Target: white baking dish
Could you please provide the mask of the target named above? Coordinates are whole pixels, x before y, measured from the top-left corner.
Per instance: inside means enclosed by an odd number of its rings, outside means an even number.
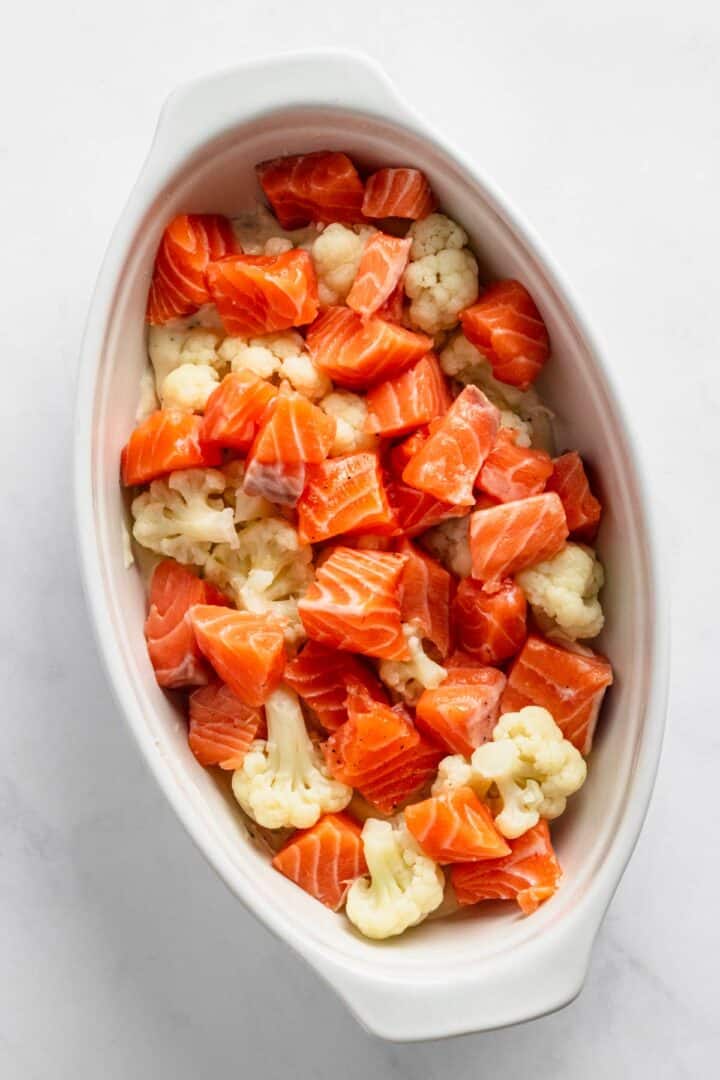
[[[483,175],[422,122],[399,97],[383,73],[367,59],[347,53],[321,52],[258,61],[178,90],[164,107],[151,151],[111,241],[92,302],[83,349],[78,394],[76,462],[77,518],[87,594],[101,649],[115,693],[153,773],[191,835],[223,879],[253,913],[312,964],[372,1032],[393,1040],[425,1039],[493,1028],[532,1018],[565,1005],[581,990],[596,932],[640,831],[650,795],[662,740],[666,691],[666,623],[650,508],[636,451],[594,338],[551,261]],[[133,425],[145,357],[143,315],[153,256],[165,222],[178,211],[235,213],[257,198],[253,164],[280,154],[324,148],[346,149],[365,166],[412,163],[425,171],[444,208],[465,225],[488,273],[521,277],[537,300],[550,331],[554,353],[542,389],[558,413],[560,443],[578,448],[598,467],[607,511],[600,541],[609,583],[604,594],[608,628],[600,644],[615,664],[616,682],[608,697],[587,784],[553,832],[566,876],[558,896],[526,920],[512,904],[488,904],[461,916],[429,922],[395,942],[377,945],[360,939],[341,915],[334,915],[278,874],[248,838],[236,807],[187,749],[183,719],[154,681],[143,638],[145,597],[138,573],[125,568],[122,537],[123,505],[118,479],[119,452]]]

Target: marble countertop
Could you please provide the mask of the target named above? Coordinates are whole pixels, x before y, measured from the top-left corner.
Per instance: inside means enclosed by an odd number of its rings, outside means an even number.
[[[0,768],[0,1070],[4,1080],[190,1080],[200,1076],[441,1078],[479,1075],[696,1080],[716,1075],[720,1046],[719,922],[717,621],[720,434],[718,331],[720,13],[714,3],[554,2],[493,5],[464,0],[444,28],[437,2],[282,3],[159,0],[107,6],[82,0],[70,6],[17,4],[6,27],[0,87],[6,107],[0,137],[4,222],[0,261],[4,393],[0,400],[4,498],[2,640],[4,696]],[[624,385],[628,413],[652,465],[672,580],[674,645],[669,729],[656,792],[641,840],[600,933],[585,991],[569,1009],[519,1028],[425,1045],[389,1046],[363,1033],[332,993],[239,906],[193,847],[140,760],[99,667],[80,587],[73,537],[70,456],[75,369],[87,301],[109,232],[144,157],[161,102],[174,84],[274,48],[351,45],[374,54],[424,115],[480,161],[543,237],[590,312]]]

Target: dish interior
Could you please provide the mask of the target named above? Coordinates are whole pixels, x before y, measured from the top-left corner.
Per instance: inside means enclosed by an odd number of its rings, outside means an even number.
[[[166,773],[174,803],[193,834],[239,895],[255,895],[257,907],[291,934],[313,941],[315,947],[390,975],[411,970],[454,971],[541,934],[581,903],[607,853],[627,805],[642,734],[650,677],[652,610],[638,486],[622,425],[597,362],[550,274],[485,190],[447,154],[424,137],[395,124],[344,110],[308,108],[275,112],[233,128],[196,151],[156,194],[130,241],[111,313],[99,369],[93,420],[93,501],[107,603],[115,629],[120,663],[137,704],[132,721],[155,770]],[[253,166],[269,157],[316,149],[346,149],[363,168],[409,164],[424,170],[445,211],[462,223],[480,260],[481,278],[518,277],[538,303],[550,333],[553,355],[537,388],[556,413],[557,449],[577,448],[593,469],[605,510],[598,546],[610,582],[602,595],[607,627],[596,646],[613,660],[616,682],[606,697],[586,785],[553,830],[553,840],[566,876],[558,895],[531,918],[523,919],[515,904],[485,904],[450,919],[437,918],[381,947],[360,938],[342,916],[332,914],[275,871],[250,837],[225,783],[200,766],[187,748],[185,721],[170,699],[156,685],[142,633],[146,600],[138,569],[125,567],[123,545],[124,505],[117,472],[120,450],[134,424],[141,374],[147,364],[144,330],[144,310],[154,255],[163,227],[176,212],[215,212],[232,216],[252,207],[259,196]]]

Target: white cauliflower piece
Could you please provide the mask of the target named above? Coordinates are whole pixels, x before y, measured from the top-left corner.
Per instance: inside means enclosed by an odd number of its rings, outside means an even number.
[[[437,864],[422,852],[403,823],[394,827],[391,822],[370,818],[365,822],[362,833],[364,852],[370,875],[358,879],[351,885],[346,902],[346,915],[365,937],[383,939],[403,933],[407,929],[420,923],[442,903],[444,891],[444,876]]]
[[[210,327],[193,325],[192,319],[175,320],[163,326],[150,326],[148,333],[148,351],[155,376],[155,385],[157,393],[162,400],[166,378],[176,369],[185,364],[196,364],[211,367],[221,376],[226,373],[227,364],[217,351],[223,335]]]
[[[213,544],[223,544],[231,548],[238,547],[232,509],[226,506],[223,499],[227,479],[221,471],[212,469],[189,469],[173,472],[167,477],[152,481],[148,489],[132,501],[131,512],[134,519],[133,536],[138,543],[156,553],[174,558],[179,562],[204,566]]]
[[[321,306],[326,307],[343,304],[351,288],[357,272],[365,244],[369,236],[377,230],[369,226],[359,226],[354,229],[338,223],[327,225],[314,242],[310,251],[318,281],[318,295]]]
[[[220,588],[229,593],[239,609],[259,613],[270,613],[285,620],[285,634],[288,642],[295,643],[306,634],[298,614],[297,603],[312,579],[312,548],[301,543],[297,531],[284,518],[268,517],[250,523],[237,531],[234,546],[219,544],[214,547],[205,564],[205,576]]]
[[[423,648],[420,631],[413,624],[404,624],[403,631],[407,640],[410,653],[410,661],[398,661],[382,660],[379,666],[379,674],[382,681],[408,704],[414,705],[424,690],[437,688],[447,676],[447,670],[428,657]]]
[[[156,394],[154,373],[151,368],[147,368],[141,375],[140,384],[140,393],[138,405],[135,416],[136,423],[140,424],[159,408],[159,402]]]
[[[175,409],[188,412],[203,412],[208,399],[219,383],[219,376],[214,368],[206,364],[183,363],[168,374],[163,381],[161,395],[162,407],[166,409]]]
[[[541,618],[545,616],[562,635],[571,641],[592,638],[598,635],[603,628],[604,618],[598,595],[604,583],[604,572],[593,548],[568,542],[558,554],[519,573],[516,577],[535,613]]]
[[[465,786],[472,786],[473,772],[470,763],[461,755],[452,755],[444,758],[440,761],[436,778],[432,785],[431,794],[434,796],[446,794]]]
[[[284,230],[271,212],[263,204],[259,203],[252,210],[239,214],[232,222],[234,232],[243,253],[253,255],[276,255],[295,247],[304,247],[314,240],[318,232],[318,227],[314,224],[300,230]]]
[[[277,256],[288,252],[293,249],[293,244],[291,240],[286,237],[274,236],[267,239],[264,245],[264,254],[270,256]]]
[[[467,246],[468,237],[460,226],[444,215],[435,213],[414,223],[407,234],[412,240],[409,263],[404,280],[405,291],[410,299],[409,317],[412,324],[425,332],[433,335],[457,325],[460,312],[472,304],[478,297],[478,269],[476,260]]]
[[[233,773],[232,787],[235,797],[245,812],[261,826],[272,829],[289,828],[308,828],[315,824],[323,813],[340,811],[346,807],[352,796],[352,789],[331,778],[320,749],[308,737],[301,706],[297,694],[283,685],[271,694],[265,704],[268,733],[268,739],[254,742],[245,757],[241,768]]]
[[[334,417],[336,424],[335,436],[330,452],[330,456],[339,456],[350,453],[373,450],[378,442],[378,436],[365,431],[365,425],[368,415],[367,403],[364,397],[347,391],[335,391],[322,398],[317,404],[328,415]]]
[[[461,517],[449,519],[426,531],[422,536],[422,545],[451,572],[461,578],[470,577],[472,565],[469,538],[470,516],[466,514]]]
[[[234,508],[234,519],[237,524],[244,524],[262,518],[274,516],[276,511],[272,503],[260,496],[251,496],[246,494],[243,489],[245,472],[245,462],[235,459],[223,468],[223,472],[226,478],[225,502]]]
[[[471,758],[471,785],[492,804],[498,802],[501,808],[495,819],[496,828],[507,838],[516,838],[538,823],[540,818],[553,819],[564,813],[568,797],[580,789],[586,778],[587,768],[582,755],[563,735],[550,713],[543,708],[528,706],[515,713],[505,713],[493,730],[493,740],[476,749]]]
[[[316,365],[307,351],[302,351],[285,358],[281,364],[280,373],[283,378],[287,379],[295,390],[313,401],[317,401],[331,391],[332,384],[329,378]]]
[[[439,353],[440,364],[445,374],[464,384],[476,384],[500,411],[502,425],[518,432],[517,444],[521,446],[531,446],[552,450],[551,412],[541,401],[537,393],[533,388],[523,392],[494,378],[491,365],[482,353],[459,330]]]

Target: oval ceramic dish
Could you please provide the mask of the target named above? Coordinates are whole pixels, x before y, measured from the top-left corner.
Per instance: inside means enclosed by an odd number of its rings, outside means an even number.
[[[378,67],[360,56],[336,52],[293,55],[257,62],[179,89],[164,107],[150,154],[112,238],[92,303],[82,353],[77,420],[76,473],[77,516],[86,588],[100,646],[117,698],[155,777],[203,853],[246,906],[324,976],[371,1032],[392,1040],[426,1039],[494,1028],[536,1017],[571,1002],[582,986],[595,934],[635,843],[646,812],[661,746],[666,694],[666,629],[649,503],[631,437],[593,336],[548,256],[476,167],[450,148],[405,105]],[[232,798],[188,751],[184,719],[156,684],[143,637],[146,596],[138,572],[125,568],[123,546],[124,505],[118,475],[119,453],[132,427],[146,358],[144,311],[154,254],[165,223],[178,212],[238,213],[258,198],[253,166],[261,160],[316,149],[344,149],[365,168],[397,164],[415,165],[426,174],[444,209],[463,224],[488,276],[520,278],[538,301],[554,347],[540,390],[557,412],[558,444],[577,447],[598,469],[606,512],[599,543],[609,582],[603,595],[608,627],[598,645],[612,660],[617,678],[605,704],[587,783],[552,834],[566,876],[556,897],[531,917],[523,918],[514,904],[486,904],[458,916],[430,921],[396,942],[377,944],[361,939],[342,916],[333,914],[278,873],[251,841]]]

